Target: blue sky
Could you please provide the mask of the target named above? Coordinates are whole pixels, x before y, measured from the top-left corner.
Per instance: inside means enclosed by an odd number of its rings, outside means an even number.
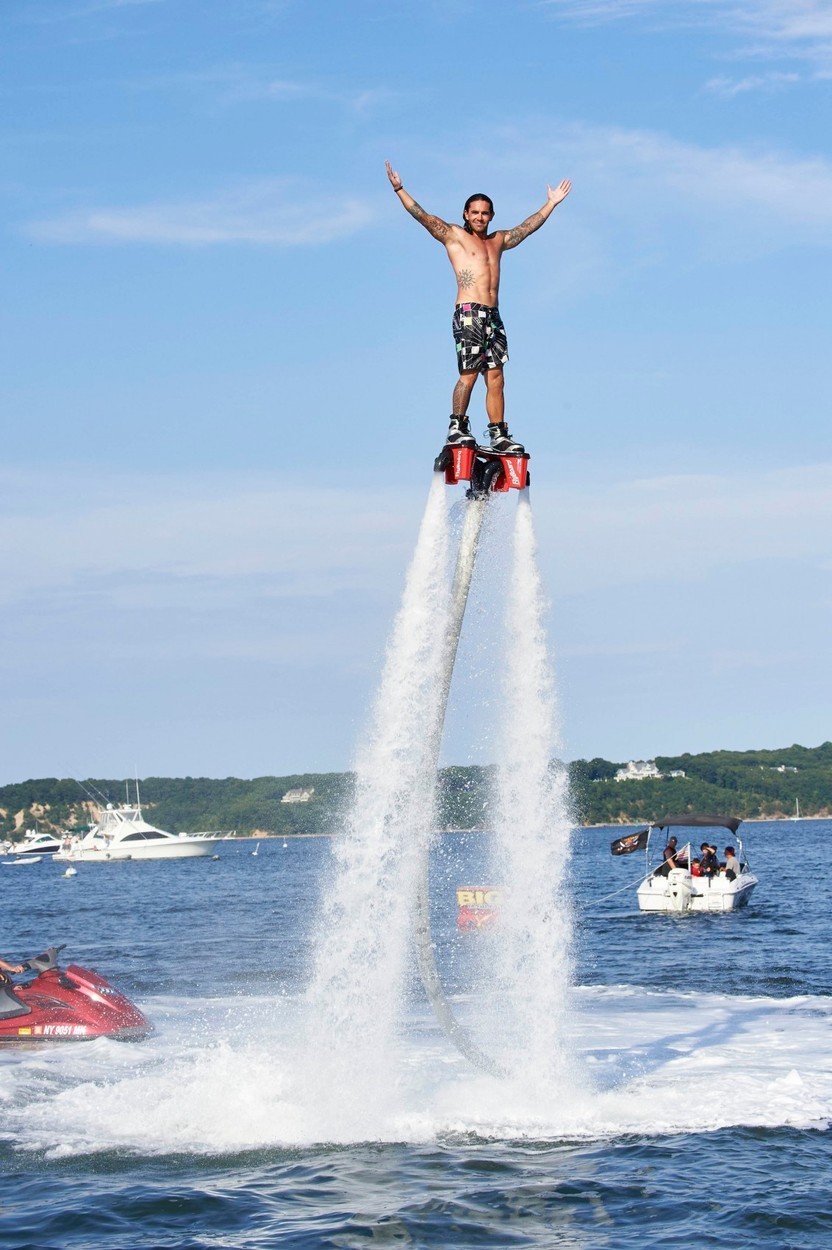
[[[818,743],[830,736],[830,318],[832,11],[818,0],[538,0],[520,3],[284,0],[7,0],[0,14],[0,225],[3,455],[0,470],[0,687],[5,723],[0,782],[45,775],[251,775],[348,767],[367,712],[445,426],[455,369],[449,329],[455,287],[443,250],[400,209],[383,172],[388,157],[421,204],[452,220],[475,189],[493,196],[497,226],[513,226],[544,202],[547,183],[571,176],[574,190],[544,229],[505,258],[501,304],[511,343],[506,389],[511,429],[533,452],[533,497],[568,756],[647,757],[666,752]],[[488,742],[458,710],[444,752],[451,762],[488,759]]]

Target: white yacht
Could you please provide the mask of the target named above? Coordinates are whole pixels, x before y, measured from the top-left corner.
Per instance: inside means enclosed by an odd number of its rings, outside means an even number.
[[[61,841],[59,836],[53,833],[31,829],[26,831],[23,838],[20,842],[8,844],[8,853],[20,858],[39,857],[56,853],[60,849]]]
[[[82,836],[65,835],[53,859],[59,862],[108,862],[115,861],[201,857],[213,855],[218,841],[229,835],[219,832],[192,834],[181,833],[175,834],[159,829],[143,819],[138,791],[135,804],[128,802],[117,806],[109,804],[101,810],[100,819]]]
[[[676,856],[677,866],[666,867],[664,861],[648,873],[638,886],[637,895],[640,911],[661,913],[708,912],[730,912],[746,906],[759,881],[750,869],[738,831],[741,821],[733,817],[686,814],[673,817],[665,817],[631,837],[646,849],[650,865],[649,841],[654,831],[659,831],[663,839],[676,835],[676,830],[728,830],[735,847],[739,873],[728,873],[723,865],[709,875],[702,873],[698,853],[699,839],[695,836],[679,847]]]

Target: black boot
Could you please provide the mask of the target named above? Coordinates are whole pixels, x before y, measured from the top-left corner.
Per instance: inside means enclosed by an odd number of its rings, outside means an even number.
[[[469,420],[467,416],[452,415],[450,419],[449,431],[446,440],[446,446],[467,448],[474,449],[478,445],[470,430]]]
[[[487,433],[490,439],[490,450],[501,455],[521,455],[525,453],[525,448],[510,437],[505,421],[500,423],[490,423],[487,428]]]

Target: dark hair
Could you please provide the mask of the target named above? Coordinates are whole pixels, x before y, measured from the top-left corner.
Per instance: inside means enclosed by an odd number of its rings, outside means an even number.
[[[733,856],[735,853],[735,848],[732,846],[727,846],[725,849],[725,853]]]
[[[464,215],[468,210],[471,204],[476,201],[483,201],[487,202],[492,218],[494,215],[494,206],[490,197],[483,193],[477,193],[470,196],[466,201],[464,206],[463,215],[464,229],[470,233],[474,233]]]

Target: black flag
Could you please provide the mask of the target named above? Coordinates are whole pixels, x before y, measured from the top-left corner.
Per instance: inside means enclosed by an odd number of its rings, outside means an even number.
[[[611,844],[611,853],[614,855],[622,855],[646,848],[648,843],[649,830],[646,828],[635,833],[614,840]]]

